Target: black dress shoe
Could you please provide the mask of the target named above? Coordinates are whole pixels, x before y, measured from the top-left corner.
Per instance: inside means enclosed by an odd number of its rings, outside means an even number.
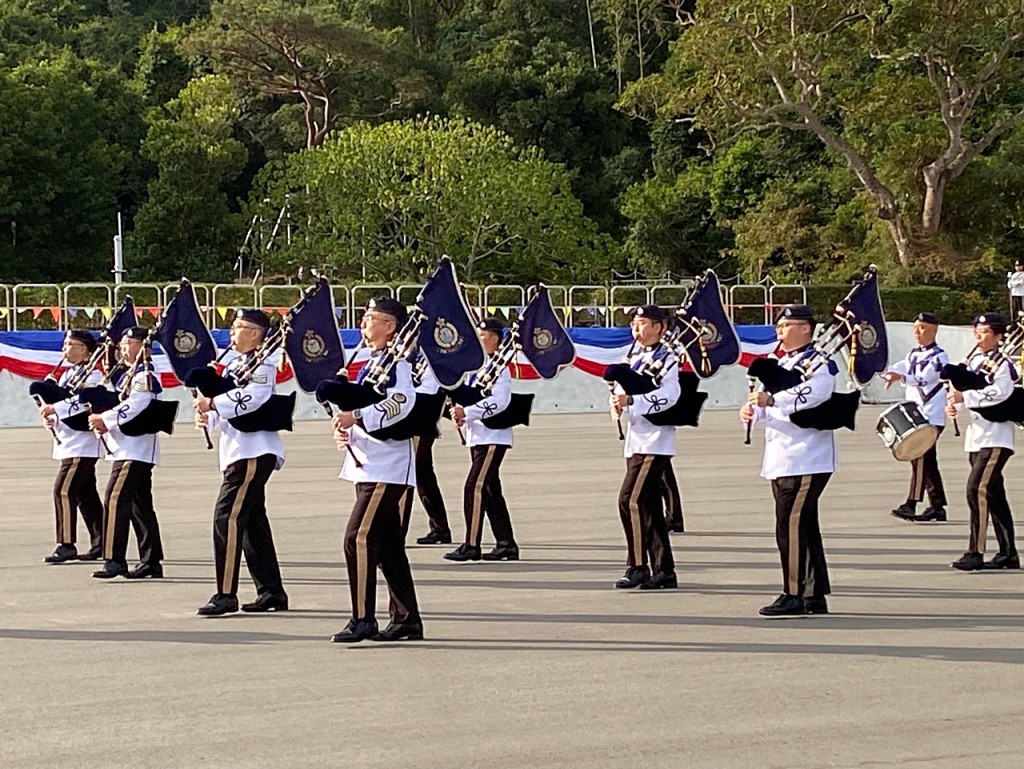
[[[458,562],[475,561],[481,560],[481,552],[480,548],[465,544],[461,544],[458,548],[450,552],[443,554],[445,559]]]
[[[962,571],[978,571],[984,568],[983,556],[979,553],[971,552],[966,552],[963,556],[950,564],[951,567]]]
[[[503,560],[514,561],[518,561],[520,555],[518,545],[513,544],[509,545],[498,545],[490,552],[482,555],[482,559],[488,561],[498,561]]]
[[[685,528],[684,523],[685,522],[681,521],[668,522],[668,531],[674,533],[685,533]]]
[[[163,578],[163,572],[161,563],[151,563],[143,562],[138,564],[130,571],[125,575],[126,579],[147,579],[145,578],[158,579]]]
[[[677,576],[675,572],[669,572],[657,571],[639,586],[640,590],[674,589],[678,587]]]
[[[236,613],[239,608],[237,597],[234,595],[217,593],[213,595],[207,603],[196,611],[197,616],[220,616],[231,613]]]
[[[912,522],[916,519],[916,503],[907,502],[892,510],[891,514],[895,517]]]
[[[51,555],[45,557],[44,562],[50,564],[57,564],[64,563],[69,561],[78,560],[78,553],[75,545],[64,544],[60,544]]]
[[[774,617],[779,616],[801,616],[806,614],[806,609],[804,601],[800,596],[794,596],[786,594],[781,594],[774,602],[761,608],[758,613],[764,616]]]
[[[288,601],[288,597],[284,592],[276,593],[267,592],[260,595],[253,602],[244,604],[240,607],[243,612],[254,613],[260,613],[272,611],[287,611],[289,607]]]
[[[984,562],[982,568],[986,570],[1020,569],[1020,560],[1019,555],[1005,555],[1001,553],[995,556],[989,561]]]
[[[121,563],[114,561],[106,561],[103,569],[97,571],[92,574],[92,578],[103,579],[111,579],[120,576],[126,575],[128,570],[126,564]]]
[[[828,614],[829,612],[827,601],[824,596],[816,596],[812,597],[804,597],[804,607],[807,614]]]
[[[452,541],[451,533],[441,533],[432,531],[421,537],[417,538],[416,543],[422,545],[445,544],[450,544]]]
[[[634,567],[628,567],[625,572],[623,577],[618,580],[614,586],[618,589],[630,589],[638,587],[647,581],[650,577],[650,570],[648,566],[636,566]]]
[[[373,638],[378,635],[378,626],[376,620],[372,619],[351,619],[343,630],[335,634],[331,637],[331,641],[337,643],[356,643],[368,639]]]
[[[947,513],[944,507],[934,507],[930,506],[920,514],[913,517],[914,522],[947,522]]]
[[[78,560],[83,561],[94,561],[99,560],[102,556],[102,549],[98,547],[92,548],[83,554],[79,554]]]
[[[424,640],[422,623],[397,623],[391,622],[384,630],[377,633],[370,638],[374,641],[381,642],[409,640]]]

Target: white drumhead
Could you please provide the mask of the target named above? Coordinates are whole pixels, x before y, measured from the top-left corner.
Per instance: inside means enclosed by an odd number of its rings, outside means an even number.
[[[927,453],[938,440],[938,428],[933,425],[923,425],[904,435],[892,449],[893,456],[900,461],[911,461],[920,457]]]

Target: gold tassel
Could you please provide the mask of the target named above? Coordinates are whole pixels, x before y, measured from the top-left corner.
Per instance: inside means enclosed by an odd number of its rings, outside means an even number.
[[[852,327],[852,333],[850,339],[850,353],[848,369],[849,374],[852,376],[855,371],[855,361],[858,350],[858,344],[860,328],[859,324],[857,324]]]

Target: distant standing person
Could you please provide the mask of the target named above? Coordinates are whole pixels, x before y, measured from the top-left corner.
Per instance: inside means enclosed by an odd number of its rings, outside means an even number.
[[[1018,313],[1024,312],[1024,261],[1019,259],[1015,261],[1014,271],[1007,273],[1007,285],[1010,293],[1011,305],[1011,323],[1016,322],[1018,318]]]

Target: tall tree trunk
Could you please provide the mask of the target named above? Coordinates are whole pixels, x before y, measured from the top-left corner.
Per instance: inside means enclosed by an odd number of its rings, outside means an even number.
[[[924,170],[925,196],[921,216],[921,231],[924,236],[931,237],[938,234],[941,222],[945,188],[948,180],[947,173],[937,172],[930,166]]]

